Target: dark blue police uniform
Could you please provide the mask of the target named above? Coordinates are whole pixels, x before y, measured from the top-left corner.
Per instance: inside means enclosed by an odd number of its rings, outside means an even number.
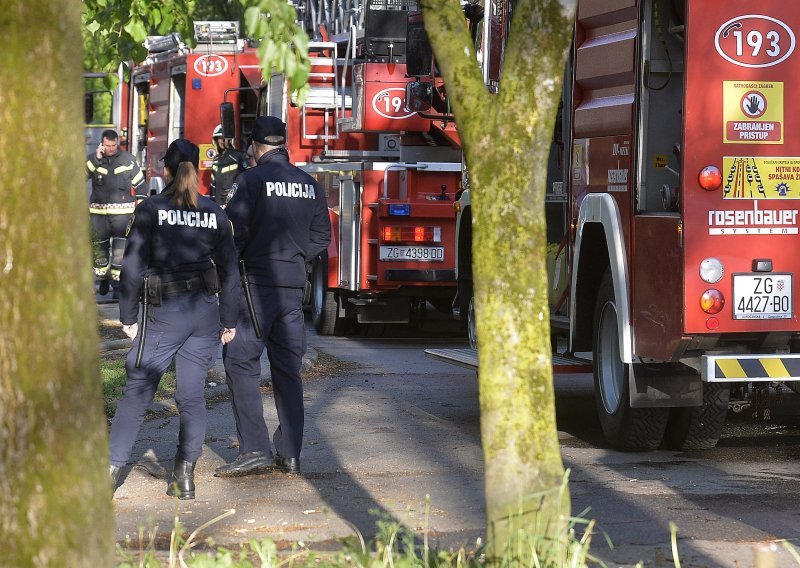
[[[147,331],[143,339],[141,326],[126,361],[127,381],[123,397],[118,403],[110,436],[110,464],[121,468],[128,460],[146,409],[151,402],[161,377],[174,357],[177,381],[175,398],[180,414],[180,432],[176,459],[194,463],[201,455],[206,423],[206,408],[204,396],[205,379],[218,347],[222,328],[236,327],[241,293],[231,224],[224,210],[209,198],[198,196],[197,208],[176,206],[167,185],[164,193],[148,198],[138,205],[128,235],[121,276],[120,321],[125,325],[136,323],[139,310],[139,298],[145,276],[151,289]],[[218,276],[219,301],[209,286],[209,278],[213,279],[214,265]],[[160,301],[152,291],[153,280],[161,280]],[[141,340],[144,344],[140,367],[134,365]]]
[[[316,180],[290,163],[288,154],[283,147],[269,151],[258,159],[256,166],[240,173],[225,208],[234,227],[234,237],[240,260],[244,261],[252,295],[253,306],[262,335],[261,339],[257,338],[244,297],[240,308],[237,335],[224,349],[224,362],[231,393],[241,457],[249,453],[270,454],[270,443],[259,389],[260,357],[266,345],[271,370],[272,384],[279,423],[272,438],[277,454],[275,463],[280,466],[292,459],[292,471],[299,471],[299,457],[302,445],[304,420],[303,391],[300,374],[301,362],[306,346],[302,299],[306,278],[305,264],[325,250],[330,242],[331,230],[325,193]],[[253,127],[253,140],[275,146],[273,134],[285,140],[285,124],[273,117],[260,117]],[[218,474],[245,475],[248,468],[228,472],[224,466],[216,470]]]

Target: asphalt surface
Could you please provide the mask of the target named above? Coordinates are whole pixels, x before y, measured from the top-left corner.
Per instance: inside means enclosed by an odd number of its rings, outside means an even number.
[[[197,500],[181,502],[164,495],[177,439],[178,420],[166,410],[145,422],[122,485],[115,494],[118,541],[137,549],[140,529],[152,531],[157,545],[165,549],[176,514],[188,531],[232,509],[235,513],[202,530],[200,536],[231,547],[253,538],[271,537],[285,550],[300,541],[320,550],[337,549],[341,539],[359,532],[367,538],[375,534],[377,519],[392,520],[417,531],[427,530],[433,544],[446,548],[469,547],[484,534],[485,514],[477,384],[475,372],[424,358],[423,348],[463,345],[450,327],[405,330],[388,339],[317,337],[310,328],[308,364],[315,363],[305,375],[306,425],[301,476],[276,472],[234,479],[213,478],[214,468],[236,456],[234,421],[222,387],[210,401],[205,450],[197,469]],[[659,451],[637,454],[616,452],[605,447],[595,413],[590,375],[561,375],[556,378],[558,426],[565,466],[569,467],[573,514],[598,521],[591,552],[609,566],[673,566],[669,522],[675,522],[681,567],[754,567],[754,550],[780,539],[797,539],[800,534],[800,404],[798,395],[784,394],[766,424],[733,413],[718,448],[704,452]],[[276,425],[274,402],[268,387],[263,390],[265,414],[270,430]],[[775,566],[797,565],[779,544]]]

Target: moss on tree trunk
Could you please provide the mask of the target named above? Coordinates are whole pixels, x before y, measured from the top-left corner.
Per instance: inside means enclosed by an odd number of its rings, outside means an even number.
[[[485,484],[490,552],[499,557],[520,528],[531,536],[538,534],[564,539],[570,508],[568,492],[559,492],[564,472],[557,436],[552,375],[546,264],[546,231],[544,201],[548,154],[561,87],[565,57],[571,34],[572,10],[553,0],[522,0],[517,3],[498,96],[489,94],[483,83],[461,10],[456,0],[424,0],[425,24],[443,75],[465,150],[470,175],[473,222],[473,271],[479,342],[479,372],[482,440],[486,469]]]
[[[113,544],[113,522],[107,468],[107,445],[98,372],[96,314],[92,289],[88,218],[83,163],[80,2],[76,0],[29,0],[25,2],[2,0],[0,4],[0,29],[5,47],[0,52],[0,179],[3,185],[0,207],[0,465],[0,548],[4,564],[12,566],[109,566]]]

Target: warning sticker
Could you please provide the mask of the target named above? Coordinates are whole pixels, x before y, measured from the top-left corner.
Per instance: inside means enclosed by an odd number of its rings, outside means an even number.
[[[217,154],[215,146],[211,144],[201,144],[199,146],[200,152],[199,169],[202,170],[210,169],[213,161]]]
[[[724,143],[772,144],[779,144],[783,142],[783,82],[761,82],[723,81],[723,90]]]
[[[773,157],[769,158],[751,157],[723,157],[723,174],[728,176],[724,179],[723,195],[724,199],[800,199],[800,157]]]

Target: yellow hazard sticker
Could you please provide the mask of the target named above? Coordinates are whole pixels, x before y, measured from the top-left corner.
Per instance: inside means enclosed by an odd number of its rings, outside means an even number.
[[[200,160],[199,161],[199,169],[202,170],[210,169],[213,161],[217,154],[216,147],[212,144],[200,144],[199,147]]]
[[[668,164],[668,155],[654,155],[653,160],[653,164],[655,169],[661,169],[665,168]]]
[[[723,81],[723,142],[728,143],[765,144],[781,144],[784,139],[784,83],[780,82]]]
[[[723,157],[723,198],[728,199],[800,199],[800,157]]]

